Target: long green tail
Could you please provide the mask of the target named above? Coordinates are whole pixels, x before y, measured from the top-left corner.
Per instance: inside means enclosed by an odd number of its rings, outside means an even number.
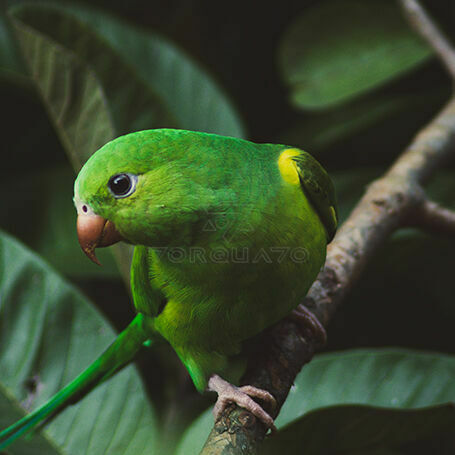
[[[40,423],[48,422],[66,407],[81,399],[99,384],[113,375],[129,363],[141,347],[150,337],[150,331],[146,329],[143,314],[138,314],[125,330],[119,334],[115,340],[99,358],[71,382],[55,395],[46,403],[30,414],[21,419],[0,433],[0,450],[4,449],[22,435],[26,433]]]

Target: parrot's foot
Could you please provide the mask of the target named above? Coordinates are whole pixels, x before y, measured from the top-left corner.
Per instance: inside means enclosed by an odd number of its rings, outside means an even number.
[[[226,407],[231,403],[234,403],[250,412],[258,418],[269,429],[273,432],[276,431],[273,418],[257,403],[251,397],[257,398],[269,404],[273,410],[276,406],[276,400],[268,391],[248,385],[239,387],[234,386],[217,375],[212,375],[208,382],[208,390],[218,393],[218,398],[213,410],[215,421],[217,421]]]
[[[291,312],[290,317],[293,321],[297,323],[301,329],[303,336],[308,336],[308,331],[317,340],[318,345],[323,346],[327,341],[327,335],[325,329],[313,313],[306,308],[303,304],[301,304]]]

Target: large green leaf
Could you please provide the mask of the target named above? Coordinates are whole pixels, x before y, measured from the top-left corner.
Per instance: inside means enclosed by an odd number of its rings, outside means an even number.
[[[382,84],[410,70],[423,62],[431,53],[430,49],[404,20],[402,12],[394,0],[335,0],[321,2],[304,12],[292,25],[284,36],[279,53],[280,64],[285,82],[290,87],[292,100],[296,106],[303,108],[322,108],[341,103]]]
[[[0,395],[0,428],[7,427],[18,415],[18,402],[27,409],[33,409],[45,401],[93,361],[116,336],[111,327],[79,292],[61,278],[45,263],[6,234],[0,233]],[[42,439],[33,438],[11,447],[8,453],[22,455],[30,453],[37,454],[59,453],[64,454],[125,454],[152,453],[158,438],[157,424],[153,407],[148,400],[135,368],[132,365],[95,390],[78,404],[67,409],[42,431],[48,442],[47,449]],[[39,451],[37,444],[44,449]]]
[[[244,137],[245,133],[243,125],[231,103],[219,85],[212,79],[208,73],[180,49],[160,35],[130,25],[109,15],[85,8],[75,4],[71,4],[65,7],[66,14],[74,14],[77,18],[97,31],[127,63],[131,65],[145,84],[156,93],[169,112],[179,128],[216,133],[229,136]]]
[[[445,355],[396,350],[371,351],[361,350],[348,353],[319,356],[299,375],[277,420],[277,425],[282,427],[297,419],[296,423],[283,430],[282,436],[271,442],[269,453],[275,453],[272,448],[285,443],[289,454],[300,453],[298,444],[292,447],[290,442],[297,435],[305,445],[305,450],[308,454],[329,453],[365,448],[378,445],[395,446],[427,436],[442,429],[455,428],[455,385],[452,379],[455,372],[455,358]],[[355,403],[369,406],[353,406],[333,407],[337,405]]]
[[[67,27],[51,27],[60,21],[56,15],[44,16],[42,9],[30,6],[12,7],[12,17],[22,50],[29,67],[32,78],[36,83],[60,137],[77,171],[92,153],[117,134],[107,104],[106,95],[97,73],[83,61],[83,57],[71,49],[66,49],[52,36],[47,35],[43,29],[47,25],[50,30],[55,31],[60,30],[66,40],[73,39],[75,46],[83,51],[90,44],[89,40],[84,47],[80,44],[93,37],[85,30],[80,31],[79,38],[76,38],[77,30]],[[121,75],[126,80],[130,74]],[[109,61],[106,66],[114,64]],[[122,85],[116,80],[117,85]]]
[[[1,451],[0,454],[3,455],[7,453],[25,455],[58,455],[62,453],[59,449],[53,446],[51,441],[47,440],[42,434],[37,434],[33,439],[33,444],[23,439],[17,440],[13,448],[10,452]],[[23,410],[15,399],[11,397],[7,390],[3,388],[0,376],[0,430],[3,430],[10,422],[18,420],[23,417],[24,413]]]
[[[302,417],[302,422],[306,419],[313,419],[311,411],[317,411],[317,427],[309,424],[304,433],[300,433],[299,439],[306,447],[318,433],[325,435],[326,445],[319,446],[320,453],[327,453],[323,450],[331,447],[332,439],[326,435],[343,425],[344,435],[354,441],[371,442],[378,433],[370,433],[371,439],[366,432],[376,420],[368,419],[378,419],[384,426],[384,421],[393,417],[395,422],[406,422],[406,438],[417,439],[425,422],[433,422],[433,430],[441,426],[442,421],[455,423],[455,414],[453,406],[455,399],[455,358],[446,355],[423,353],[407,350],[383,349],[385,350],[357,350],[316,356],[302,371],[298,376],[276,422],[280,429]],[[192,424],[183,437],[179,447],[179,455],[201,448],[210,431],[210,411],[209,410]],[[368,411],[362,406],[338,408],[333,406],[348,405],[369,405]],[[364,422],[365,427],[357,426]]]
[[[11,10],[23,49],[38,85],[52,96],[44,96],[48,105],[75,104],[77,100],[68,99],[71,91],[63,89],[77,68],[86,73],[92,71],[98,79],[98,84],[105,94],[107,106],[99,106],[93,111],[100,112],[107,109],[112,116],[115,135],[141,129],[166,126],[205,131],[234,136],[243,136],[243,128],[229,101],[212,79],[184,54],[169,42],[155,34],[139,30],[107,14],[79,6],[39,3],[16,7]],[[50,69],[37,75],[33,69],[44,65],[50,60],[64,61],[69,58],[77,60],[66,67],[60,78],[58,72],[61,68]],[[34,38],[45,39],[43,46],[47,51],[38,53],[34,45]],[[82,101],[74,107],[78,111],[86,104]],[[55,92],[65,95],[57,99]],[[96,119],[93,114],[87,121]],[[57,119],[62,115],[54,114]]]
[[[61,21],[62,29],[52,26],[60,20],[53,15],[46,16],[40,8],[20,6],[13,8],[14,22],[24,55],[28,63],[31,72],[74,168],[78,170],[94,151],[117,135],[108,106],[104,90],[99,81],[99,75],[81,60],[85,53],[92,49],[90,40],[95,38],[89,30],[78,31],[77,25],[71,22],[67,25]],[[101,47],[98,51],[107,58],[95,60],[98,66],[104,68],[110,74],[116,74],[108,88],[115,95],[113,103],[117,108],[120,118],[126,118],[137,103],[147,102],[148,98],[140,93],[141,88],[127,83],[132,74],[121,66],[116,57],[109,59],[109,52]],[[42,26],[47,25],[51,31],[60,30],[64,39],[72,42],[81,55],[63,48],[60,44],[24,22],[19,21],[18,17],[32,19]],[[125,245],[115,245],[112,249],[123,275],[128,282],[131,255],[131,248]],[[157,113],[151,109],[149,114],[153,117]],[[127,87],[122,92],[121,87]]]
[[[402,409],[416,409],[455,401],[455,384],[452,379],[455,372],[455,358],[447,355],[425,353],[395,349],[359,350],[328,354],[317,356],[310,364],[305,367],[297,378],[277,421],[280,428],[313,409],[341,404],[361,404],[382,407]]]

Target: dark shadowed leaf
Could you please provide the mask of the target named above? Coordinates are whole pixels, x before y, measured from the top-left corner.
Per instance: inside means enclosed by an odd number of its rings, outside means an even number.
[[[452,282],[455,242],[448,236],[424,234],[416,229],[400,229],[391,239],[382,246],[361,276],[342,310],[336,313],[329,327],[329,350],[349,349],[353,346],[379,346],[388,345],[455,353],[452,330],[455,319]],[[349,171],[332,173],[338,195],[341,219],[345,219],[366,188],[369,182],[383,174],[383,169],[359,169]],[[438,174],[427,188],[429,197],[455,210],[454,198],[455,182],[453,171],[449,170]]]
[[[13,422],[18,415],[18,404],[27,409],[33,409],[45,401],[93,361],[114,338],[115,334],[110,326],[79,292],[61,278],[43,261],[3,232],[0,236],[0,390],[1,396],[0,428],[4,428]],[[47,446],[41,438],[32,438],[8,449],[8,453],[20,455],[57,453],[62,454],[124,454],[153,453],[158,436],[157,424],[153,407],[147,399],[140,379],[134,367],[130,366],[94,391],[80,403],[69,408],[48,425],[43,432],[48,442]]]
[[[293,104],[301,108],[322,108],[341,103],[384,83],[422,63],[431,54],[430,50],[405,21],[397,2],[390,0],[336,0],[319,2],[296,19],[283,38],[279,54],[280,65],[285,82],[290,87]]]
[[[372,346],[393,345],[419,349],[428,349],[455,353],[452,331],[455,320],[455,311],[453,303],[453,258],[455,254],[454,241],[448,238],[425,235],[414,229],[407,229],[398,232],[378,252],[374,261],[363,274],[356,287],[351,294],[348,303],[342,312],[338,312],[331,322],[329,334],[329,349],[343,349],[353,346]]]
[[[330,162],[344,162],[346,167],[352,167],[361,163],[367,163],[371,166],[378,163],[386,165],[401,151],[403,146],[408,143],[409,137],[415,133],[416,129],[428,115],[433,115],[446,99],[445,90],[437,90],[423,94],[376,93],[368,97],[363,97],[327,111],[301,114],[301,120],[286,132],[281,141],[298,146],[326,159],[331,158]],[[350,140],[350,148],[346,147],[346,140]],[[367,135],[369,142],[365,140]],[[365,145],[361,143],[362,139]]]
[[[348,453],[349,454],[380,454],[420,439],[424,439],[431,435],[439,435],[443,432],[449,433],[455,430],[455,407],[452,403],[448,405],[417,410],[398,410],[380,409],[368,406],[337,406],[313,411],[280,431],[276,437],[269,438],[263,447],[263,453],[270,455],[278,453],[284,447],[287,455],[300,455],[304,449],[305,454],[311,455]]]

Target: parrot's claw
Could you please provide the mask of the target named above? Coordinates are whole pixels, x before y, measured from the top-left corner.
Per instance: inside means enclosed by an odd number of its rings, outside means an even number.
[[[268,391],[248,385],[240,387],[234,386],[217,375],[212,375],[209,380],[208,385],[208,390],[218,393],[218,398],[213,410],[215,421],[219,419],[222,413],[229,404],[234,403],[250,412],[255,416],[269,429],[273,432],[276,431],[273,418],[257,403],[251,397],[257,398],[269,404],[273,411],[276,406],[276,400]]]
[[[290,318],[300,326],[303,337],[308,336],[308,330],[311,336],[315,337],[318,345],[322,346],[326,344],[327,340],[327,336],[326,332],[324,328],[315,315],[302,304],[301,304],[290,313]]]

